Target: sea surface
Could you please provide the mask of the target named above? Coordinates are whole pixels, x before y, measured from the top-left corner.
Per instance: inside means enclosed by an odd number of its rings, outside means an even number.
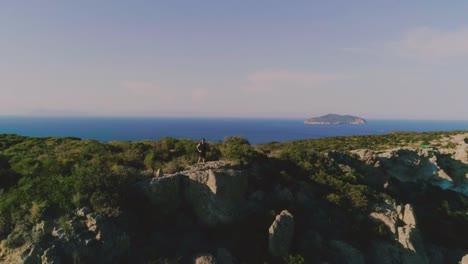
[[[93,139],[101,141],[126,140],[132,141],[141,140],[154,140],[169,137],[198,140],[205,137],[208,141],[221,141],[227,136],[242,136],[246,138],[253,144],[258,144],[270,142],[280,142],[303,139],[356,135],[384,134],[394,131],[412,131],[416,132],[437,131],[468,130],[468,121],[434,121],[412,120],[368,120],[368,125],[304,125],[302,119],[249,119],[231,118],[227,119],[215,118],[96,118],[82,117],[64,118],[0,117],[0,134],[9,133],[27,136],[44,137],[54,136],[65,137],[78,137],[84,139]]]

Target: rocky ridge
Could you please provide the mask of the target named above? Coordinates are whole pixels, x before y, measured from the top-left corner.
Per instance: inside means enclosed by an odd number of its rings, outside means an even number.
[[[294,248],[313,248],[308,258],[314,260],[314,254],[319,255],[321,251],[334,253],[327,257],[337,263],[443,263],[452,252],[425,242],[418,224],[418,218],[411,204],[397,205],[390,201],[376,205],[368,217],[386,226],[390,232],[391,240],[377,239],[370,241],[368,248],[361,248],[347,241],[312,227],[304,227],[307,221],[332,221],[326,212],[314,209],[316,190],[304,182],[277,183],[269,189],[257,189],[253,182],[256,170],[233,167],[228,162],[218,161],[199,165],[194,165],[174,174],[165,174],[161,171],[156,172],[153,177],[139,182],[132,187],[129,193],[137,203],[131,205],[134,209],[129,215],[121,217],[112,216],[103,212],[93,212],[85,207],[76,210],[70,220],[64,223],[46,220],[33,227],[31,231],[35,242],[12,249],[6,246],[4,240],[0,245],[0,261],[4,263],[68,263],[75,258],[92,263],[112,263],[118,260],[145,263],[140,257],[141,250],[132,248],[132,244],[138,244],[142,236],[147,235],[145,242],[151,250],[160,252],[173,251],[182,259],[167,257],[175,263],[238,263],[248,255],[240,254],[234,242],[226,242],[236,239],[237,243],[253,241],[265,241],[254,249],[257,242],[252,245],[252,252],[265,251],[272,263],[282,263]],[[395,188],[388,182],[393,178],[402,182],[425,182],[436,185],[443,180],[456,183],[448,189],[464,193],[466,178],[460,177],[465,171],[466,160],[457,151],[439,150],[423,150],[407,148],[379,151],[359,150],[351,153],[328,152],[329,157],[340,165],[343,170],[359,170],[365,168],[371,171],[366,180],[380,185],[384,188]],[[262,230],[261,237],[252,237],[252,230]],[[312,216],[305,216],[301,212],[307,210],[313,212]],[[317,256],[317,262],[328,256]],[[134,222],[126,222],[131,214]],[[462,256],[462,252],[456,251],[456,256]]]
[[[390,178],[394,178],[404,182],[418,182],[422,181],[439,187],[443,189],[449,189],[461,193],[468,196],[468,145],[463,139],[468,137],[468,134],[462,134],[442,140],[444,144],[451,143],[455,145],[455,148],[437,147],[432,147],[428,149],[424,149],[417,147],[405,147],[376,151],[364,149],[350,151],[354,154],[367,165],[377,169],[381,180],[385,182]],[[435,146],[441,142],[433,142]]]

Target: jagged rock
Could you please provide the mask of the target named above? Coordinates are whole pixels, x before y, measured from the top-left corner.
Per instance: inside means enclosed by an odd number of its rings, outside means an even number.
[[[468,195],[468,157],[466,145],[464,143],[458,145],[457,149],[444,149],[427,151],[408,147],[402,148],[398,148],[380,151],[362,150],[353,150],[351,153],[357,154],[365,164],[375,167],[379,167],[379,171],[386,177],[392,177],[404,182],[417,182],[422,181],[446,189],[450,189],[454,191]]]
[[[416,226],[416,220],[415,218],[413,209],[410,204],[406,204],[404,210],[403,217],[402,221],[407,225],[414,227]]]
[[[460,264],[468,264],[468,254],[467,254],[464,256],[463,257],[460,262]]]
[[[269,229],[269,251],[271,255],[277,257],[286,256],[289,252],[294,234],[294,227],[295,225],[293,216],[286,210],[284,210],[278,215],[277,215],[275,220],[272,224]]]
[[[164,176],[149,179],[139,183],[136,185],[137,193],[141,192],[146,199],[148,199],[152,206],[156,207],[157,211],[163,214],[167,214],[174,213],[179,207],[181,203],[181,198],[180,187],[181,179],[182,175],[178,174]]]
[[[383,213],[376,212],[372,212],[370,216],[375,219],[378,220],[382,221],[390,230],[393,234],[396,234],[396,228],[395,223],[396,225],[396,219],[390,215]]]
[[[56,237],[61,240],[66,240],[66,234],[64,230],[63,229],[63,228],[54,227],[51,233],[52,236],[55,237]]]
[[[154,177],[163,177],[164,175],[163,171],[161,170],[163,169],[159,169],[154,173]]]
[[[96,213],[91,213],[87,215],[86,216],[86,225],[89,231],[96,233],[99,231],[99,226],[100,226],[103,219],[102,220],[102,216]]]
[[[57,256],[56,248],[54,244],[53,246],[45,250],[42,256],[41,257],[42,264],[60,264],[61,262],[60,257]]]
[[[215,258],[210,254],[206,254],[202,255],[199,255],[194,258],[194,264],[217,264],[217,262]]]
[[[400,253],[396,255],[395,252],[391,245],[383,244],[375,249],[385,251],[392,256],[392,259],[398,256],[398,260],[386,263],[427,263],[428,261],[423,244],[422,239],[416,226],[417,225],[415,216],[411,205],[407,203],[404,207],[400,206],[385,205],[381,206],[386,210],[383,212],[375,212],[371,213],[371,217],[382,222],[389,227],[390,230],[394,235],[400,246]],[[378,254],[374,257],[378,258]]]
[[[78,209],[76,213],[76,215],[80,217],[84,217],[90,213],[91,211],[88,207],[84,207],[79,209]]]
[[[339,263],[360,264],[365,264],[364,257],[361,252],[347,243],[342,241],[330,241],[330,246],[332,250],[335,261],[335,263]]]
[[[214,226],[231,222],[238,217],[239,210],[240,205],[243,201],[247,188],[247,175],[239,171],[221,168],[223,169],[214,169],[180,172],[186,175],[183,193],[184,193],[185,201],[190,205],[197,216],[202,223],[209,226]]]
[[[39,239],[43,236],[51,233],[53,229],[53,225],[50,222],[46,221],[41,221],[41,222],[36,224],[33,228],[32,230],[32,234],[33,238],[38,239]]]
[[[39,262],[42,251],[41,247],[37,244],[30,244],[23,252],[21,255],[21,263],[28,264],[34,264]]]
[[[411,233],[413,230],[414,229],[408,226],[404,226],[406,227],[398,227],[398,240],[399,242],[404,248],[414,252],[416,252],[416,250],[410,238],[411,238]]]

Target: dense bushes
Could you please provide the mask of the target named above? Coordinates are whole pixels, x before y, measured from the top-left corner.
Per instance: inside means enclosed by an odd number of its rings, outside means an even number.
[[[133,183],[152,176],[154,171],[162,168],[165,173],[175,172],[197,162],[198,154],[195,148],[198,142],[185,139],[166,138],[156,141],[140,141],[136,142],[122,141],[105,143],[92,140],[82,140],[75,138],[32,138],[13,135],[0,135],[0,240],[5,238],[8,246],[15,247],[38,239],[30,232],[33,226],[44,219],[54,219],[58,225],[67,228],[70,212],[84,205],[104,214],[115,216],[127,211],[133,199],[128,195]],[[268,144],[253,146],[244,138],[238,136],[226,137],[223,142],[208,142],[208,161],[222,159],[244,167],[248,167],[249,179],[249,196],[257,191],[268,198],[265,210],[282,210],[286,208],[292,212],[297,220],[297,234],[313,230],[314,236],[350,241],[357,244],[363,244],[374,239],[384,238],[390,234],[386,226],[372,222],[369,217],[369,210],[374,208],[374,203],[387,200],[419,204],[404,196],[407,192],[397,191],[398,183],[392,184],[387,191],[366,183],[364,179],[375,171],[359,167],[364,165],[346,151],[359,148],[377,149],[413,143],[417,145],[437,139],[446,133],[404,133],[397,132],[386,135],[372,136],[341,137]],[[429,197],[421,202],[431,214],[420,221],[422,230],[433,237],[463,243],[457,233],[450,231],[441,236],[429,231],[434,225],[450,227],[450,223],[466,223],[466,199],[436,198],[437,201],[448,200],[435,206],[427,202]],[[291,263],[305,263],[307,250],[296,250],[284,262]],[[255,226],[250,219],[239,232],[251,229],[266,228],[274,219],[263,219],[263,214],[259,214],[261,225]],[[266,230],[261,237],[255,237],[257,231],[248,232],[253,237],[250,241],[254,244],[261,240],[266,246]],[[437,215],[438,223],[431,220],[433,215]],[[260,252],[262,247],[254,248],[249,249]],[[438,190],[443,194],[447,191]]]
[[[86,205],[97,211],[117,211],[124,205],[128,188],[135,182],[151,175],[142,171],[163,168],[175,170],[196,162],[197,156],[195,150],[196,142],[189,140],[182,140],[167,138],[157,141],[125,142],[116,142],[104,143],[92,140],[82,140],[75,138],[34,138],[11,135],[0,135],[0,141],[2,148],[0,155],[0,236],[9,233],[21,219],[30,219],[35,222],[40,212],[40,216],[57,218],[62,215],[77,207]],[[209,159],[217,159],[221,156],[218,144],[210,144]]]
[[[165,173],[173,173],[197,162],[198,156],[196,149],[197,142],[185,139],[166,138],[156,141],[140,141],[136,142],[122,141],[105,143],[92,140],[82,140],[75,138],[35,138],[12,135],[0,135],[1,148],[0,153],[0,235],[9,233],[20,219],[37,219],[38,212],[42,212],[40,216],[58,218],[76,207],[88,206],[97,211],[116,212],[125,205],[129,187],[135,182],[151,176],[152,171],[162,168]],[[246,140],[240,137],[227,137],[223,143],[210,142],[207,160],[227,159],[241,165],[249,165],[260,156]]]
[[[283,143],[274,143],[264,144],[259,147],[262,151],[274,153],[287,147],[302,149],[313,149],[320,152],[329,150],[346,151],[357,149],[365,149],[378,150],[411,145],[419,146],[423,144],[427,144],[442,137],[456,134],[462,131],[440,132],[427,132],[423,133],[407,132],[400,132],[396,131],[387,134],[381,135],[346,136],[315,139],[302,140]]]
[[[223,159],[230,160],[240,165],[248,165],[252,163],[256,160],[260,158],[261,154],[254,150],[247,139],[237,136],[230,136],[226,137],[220,147],[220,151]]]

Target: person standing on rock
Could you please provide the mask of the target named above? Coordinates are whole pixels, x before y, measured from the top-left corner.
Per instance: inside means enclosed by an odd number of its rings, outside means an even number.
[[[202,138],[201,142],[198,144],[196,148],[199,153],[198,165],[199,165],[201,160],[203,164],[205,163],[206,159],[207,148],[208,148],[205,138]]]

